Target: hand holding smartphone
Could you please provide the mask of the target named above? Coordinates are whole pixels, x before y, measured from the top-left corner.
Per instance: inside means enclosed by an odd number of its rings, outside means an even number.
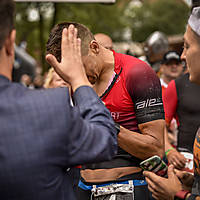
[[[166,177],[167,175],[167,170],[168,168],[164,161],[158,156],[156,155],[154,156],[153,156],[145,160],[140,163],[140,167],[144,170],[151,171],[160,176]]]

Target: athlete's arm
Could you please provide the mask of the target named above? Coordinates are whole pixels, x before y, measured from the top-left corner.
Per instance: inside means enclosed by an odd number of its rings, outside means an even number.
[[[163,137],[164,124],[164,120],[155,120],[150,122],[144,123],[139,125],[139,128],[142,134],[137,133],[124,128],[125,127],[120,127],[120,132],[118,136],[118,143],[120,147],[126,151],[134,156],[143,160],[148,158],[154,155],[159,155],[157,156],[163,157],[164,152],[163,143],[164,138]]]
[[[127,75],[126,84],[127,90],[131,97],[133,101],[137,120],[139,129],[141,133],[134,132],[129,130],[122,127],[120,128],[120,132],[118,136],[118,141],[120,147],[134,156],[143,160],[149,157],[154,155],[158,155],[162,157],[164,153],[164,126],[165,126],[163,105],[162,100],[162,95],[160,82],[157,76],[153,70],[146,64],[142,62],[139,62],[136,67],[135,65]]]

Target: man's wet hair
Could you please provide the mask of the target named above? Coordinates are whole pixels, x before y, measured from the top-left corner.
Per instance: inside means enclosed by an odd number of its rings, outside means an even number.
[[[82,39],[81,40],[81,52],[82,56],[84,56],[88,54],[90,42],[95,39],[93,35],[89,29],[85,26],[81,24],[72,22],[65,22],[55,25],[54,27],[51,31],[46,47],[47,54],[51,54],[55,56],[59,63],[60,61],[61,63],[61,44],[62,32],[64,28],[68,28],[70,24],[73,24],[78,30],[78,38]]]

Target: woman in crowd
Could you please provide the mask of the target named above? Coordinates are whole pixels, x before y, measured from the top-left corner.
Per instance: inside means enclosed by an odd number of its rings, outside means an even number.
[[[180,199],[195,200],[200,200],[200,128],[197,132],[195,140],[193,149],[194,161],[194,176],[186,172],[175,170],[172,165],[169,166],[168,173],[168,178],[160,177],[151,172],[144,171],[144,175],[146,176],[146,182],[147,180],[149,190],[153,193],[153,197],[157,200],[173,200],[175,196]],[[188,69],[190,74],[189,78],[191,82],[196,82],[194,83],[200,84],[200,65],[199,61],[200,55],[200,7],[194,7],[189,18],[187,28],[184,37],[184,50],[182,54],[182,59],[186,61]]]

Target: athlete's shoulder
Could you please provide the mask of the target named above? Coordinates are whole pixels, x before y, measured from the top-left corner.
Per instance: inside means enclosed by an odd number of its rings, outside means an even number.
[[[133,56],[128,55],[119,53],[117,53],[116,57],[120,58],[121,65],[123,69],[124,72],[129,72],[134,73],[133,72],[137,74],[143,73],[148,71],[150,73],[154,73],[153,69],[145,62]]]
[[[149,65],[145,62],[141,60],[140,59],[133,56],[128,55],[124,54],[121,54],[122,61],[125,63],[127,63],[131,66],[135,66],[140,65],[148,66],[149,68]]]

